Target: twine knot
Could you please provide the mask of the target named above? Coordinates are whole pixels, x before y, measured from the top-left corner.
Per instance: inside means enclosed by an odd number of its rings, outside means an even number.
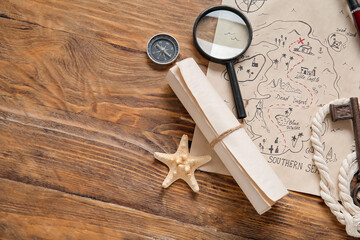
[[[228,136],[232,133],[243,127],[243,124],[241,123],[239,123],[239,125],[230,129],[227,130],[218,136],[217,138],[213,139],[210,143],[210,147],[213,149],[217,143],[218,143]]]

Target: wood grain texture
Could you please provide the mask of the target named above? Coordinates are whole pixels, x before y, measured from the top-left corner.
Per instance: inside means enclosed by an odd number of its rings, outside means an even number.
[[[167,84],[165,78],[169,67],[159,67],[150,62],[145,53],[146,41],[157,32],[166,32],[175,36],[181,44],[181,58],[194,57],[205,71],[207,63],[197,52],[192,43],[192,25],[197,15],[208,6],[219,4],[220,1],[203,0],[151,1],[70,0],[66,1],[32,0],[1,0],[0,8],[0,179],[0,237],[6,239],[65,239],[92,238],[141,239],[145,238],[168,239],[346,239],[344,227],[339,224],[320,198],[296,193],[292,193],[277,204],[272,210],[261,216],[257,214],[232,178],[220,175],[197,172],[196,176],[201,190],[195,195],[183,181],[176,182],[168,189],[162,189],[161,184],[167,173],[167,167],[153,158],[153,152],[175,152],[182,133],[191,136],[195,124]]]
[[[7,239],[25,239],[29,237],[40,239],[123,239],[148,239],[161,238],[161,236],[170,236],[174,239],[189,239],[232,238],[236,237],[229,234],[219,232],[213,228],[196,226],[179,222],[175,220],[171,220],[158,216],[111,204],[101,202],[56,191],[24,184],[7,180],[0,179],[0,188],[10,194],[0,195],[0,212],[2,216],[0,219],[0,237]]]

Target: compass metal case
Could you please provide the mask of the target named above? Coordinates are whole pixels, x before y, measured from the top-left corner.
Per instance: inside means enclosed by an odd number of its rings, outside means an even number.
[[[176,39],[172,36],[168,34],[162,33],[154,35],[148,42],[147,47],[147,54],[152,61],[158,64],[164,65],[169,64],[173,62],[177,59],[178,56],[180,51],[180,47]]]

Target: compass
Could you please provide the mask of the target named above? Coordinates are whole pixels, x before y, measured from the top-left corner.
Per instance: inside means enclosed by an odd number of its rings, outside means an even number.
[[[176,39],[170,35],[168,34],[161,33],[154,36],[148,41],[147,48],[147,54],[152,61],[158,64],[163,64],[161,65],[169,64],[176,60],[179,54],[180,48],[178,43]]]

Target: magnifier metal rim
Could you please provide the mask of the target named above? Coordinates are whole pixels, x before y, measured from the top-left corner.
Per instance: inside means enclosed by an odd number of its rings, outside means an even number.
[[[206,58],[211,61],[218,63],[222,63],[235,61],[237,59],[248,49],[251,43],[253,35],[253,32],[252,27],[249,21],[245,15],[236,9],[233,8],[225,5],[219,5],[217,6],[213,6],[205,10],[199,15],[194,24],[193,31],[193,35],[194,43],[199,52]],[[215,11],[219,11],[217,10],[225,10],[230,11],[240,16],[244,21],[248,28],[249,36],[248,42],[246,46],[243,50],[243,51],[234,57],[226,59],[221,59],[213,57],[205,52],[200,46],[197,40],[196,33],[196,32],[198,25],[202,18],[211,12]]]

